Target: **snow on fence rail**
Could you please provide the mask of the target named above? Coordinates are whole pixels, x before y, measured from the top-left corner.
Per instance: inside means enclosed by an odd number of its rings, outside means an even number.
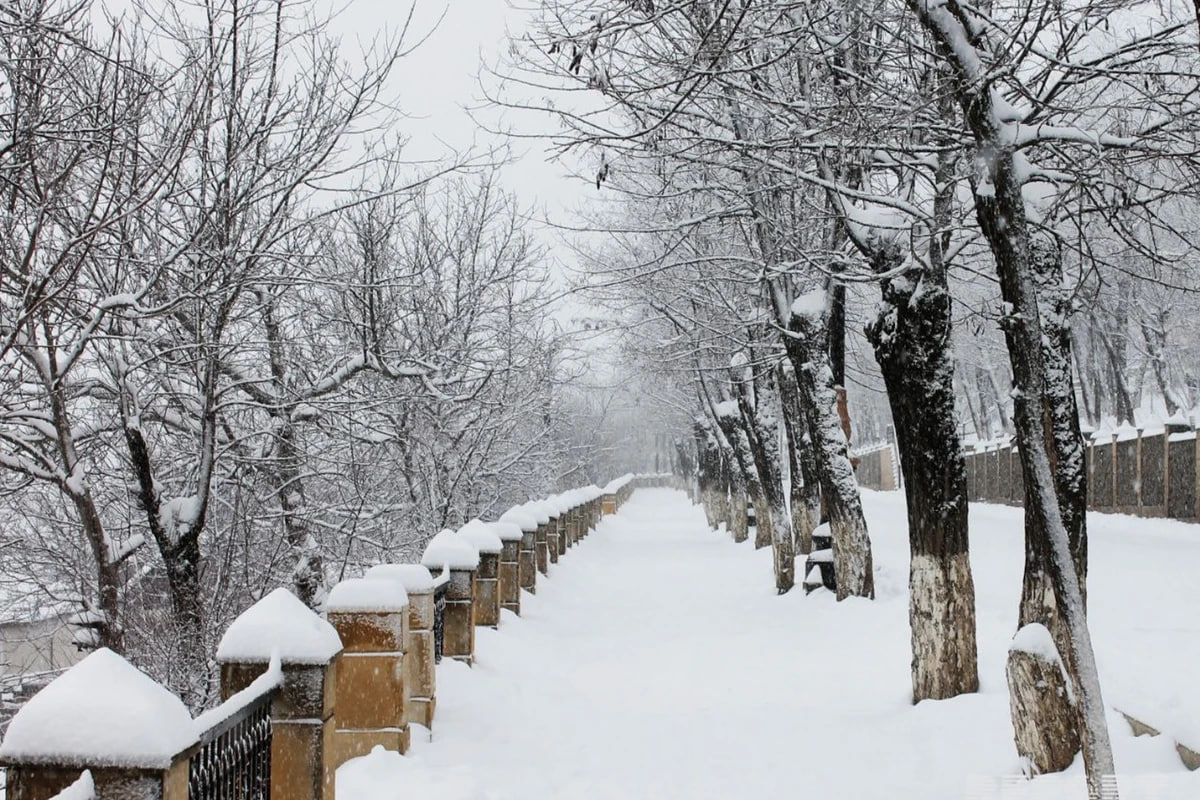
[[[242,800],[333,800],[335,769],[378,746],[404,753],[410,741],[410,724],[432,728],[436,706],[436,663],[442,654],[471,663],[475,626],[501,626],[501,606],[519,614],[520,590],[536,591],[537,577],[589,534],[604,515],[616,512],[637,487],[677,485],[670,475],[627,475],[602,488],[590,486],[510,510],[497,524],[474,521],[459,532],[444,531],[432,540],[421,565],[379,565],[332,588],[322,617],[285,589],[276,589],[245,610],[227,629],[217,649],[222,704],[193,719],[180,700],[113,651],[97,650],[40,691],[15,715],[0,746],[8,800],[43,800],[117,797],[141,800],[203,800],[232,797]]]

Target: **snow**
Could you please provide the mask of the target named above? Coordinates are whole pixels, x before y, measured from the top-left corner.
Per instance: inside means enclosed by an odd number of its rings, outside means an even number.
[[[381,564],[373,566],[366,571],[365,577],[371,579],[381,579],[398,581],[408,593],[427,593],[433,591],[434,581],[428,568],[418,564]]]
[[[445,568],[460,570],[476,570],[479,564],[479,550],[467,540],[457,536],[455,532],[447,529],[434,536],[427,545],[421,563],[431,570],[441,570]]]
[[[1009,652],[1025,652],[1036,656],[1044,661],[1061,663],[1059,652],[1048,629],[1040,623],[1030,623],[1019,629],[1010,643]]]
[[[520,525],[514,522],[505,520],[490,522],[489,525],[502,542],[520,541],[523,535],[522,529]]]
[[[480,554],[500,554],[503,549],[503,543],[491,525],[476,518],[470,521],[457,531],[457,535],[474,545]]]
[[[93,779],[90,770],[84,770],[78,779],[65,789],[54,796],[51,800],[95,800],[95,791]]]
[[[342,641],[333,626],[310,609],[287,589],[277,588],[238,616],[227,629],[217,648],[217,661],[221,663],[268,663],[276,654],[286,664],[325,664],[342,650]]]
[[[544,502],[538,501],[532,501],[524,505],[525,510],[536,519],[539,525],[544,525],[548,524],[553,512]]]
[[[537,517],[531,513],[522,506],[516,506],[501,515],[500,520],[517,524],[526,532],[535,531],[538,526]]]
[[[827,294],[824,289],[814,289],[796,297],[791,307],[791,316],[811,319],[817,319],[826,312]]]
[[[834,559],[832,549],[827,548],[825,549],[815,550],[809,554],[808,559],[815,563],[833,563]]]
[[[977,596],[981,692],[912,706],[907,588],[909,559],[903,494],[864,492],[864,508],[873,530],[877,599],[836,601],[830,592],[774,594],[771,554],[707,529],[702,512],[673,490],[643,488],[617,513],[601,520],[585,554],[566,560],[522,602],[522,617],[506,614],[499,630],[478,629],[474,668],[448,660],[438,666],[437,737],[416,736],[406,757],[380,752],[347,763],[337,774],[341,800],[400,800],[433,783],[448,798],[729,798],[804,795],[905,800],[1086,797],[1081,762],[1062,774],[1024,780],[1013,740],[1004,668],[1016,621],[1024,559],[1022,509],[978,504],[971,508],[972,560]],[[1200,795],[1200,774],[1182,768],[1168,735],[1188,742],[1186,726],[1200,723],[1200,691],[1193,668],[1200,660],[1200,591],[1193,577],[1200,550],[1196,525],[1092,514],[1089,615],[1107,701],[1163,730],[1164,736],[1135,738],[1118,713],[1108,718],[1124,800],[1193,800]]]
[[[614,494],[622,489],[634,480],[635,476],[631,473],[610,481],[603,489],[604,494]]]
[[[0,761],[23,763],[50,763],[64,767],[99,766],[157,769],[168,767],[175,756],[197,742],[193,720],[181,700],[113,651],[101,647],[61,675],[23,705],[10,722],[0,750]]]
[[[272,656],[265,671],[242,690],[238,691],[219,705],[200,714],[192,721],[197,738],[206,732],[228,719],[258,699],[267,692],[280,687],[283,681],[282,665],[277,654]]]
[[[398,581],[369,577],[344,579],[333,587],[326,598],[324,606],[326,612],[352,613],[357,612],[374,613],[397,611],[408,607],[408,598],[405,588]]]

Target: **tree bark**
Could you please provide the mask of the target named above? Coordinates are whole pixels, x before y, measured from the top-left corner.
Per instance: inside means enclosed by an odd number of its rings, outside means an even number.
[[[1048,444],[1056,439],[1053,415],[1076,412],[1072,394],[1066,391],[1054,365],[1048,365],[1043,348],[1044,338],[1055,334],[1045,329],[1038,300],[1039,289],[1022,191],[1022,175],[1015,162],[1015,153],[1005,133],[992,84],[984,79],[971,34],[975,24],[958,5],[935,5],[908,0],[912,11],[936,43],[938,53],[954,74],[954,91],[976,143],[976,161],[987,191],[977,182],[974,193],[976,216],[994,257],[1002,295],[1009,311],[1002,323],[1014,379],[1014,419],[1024,479],[1026,512],[1034,524],[1026,528],[1048,555],[1046,562],[1056,604],[1067,632],[1066,662],[1083,717],[1083,754],[1090,798],[1115,798],[1114,765],[1097,669],[1086,618],[1081,576],[1076,568],[1068,528],[1072,518],[1063,516],[1061,505],[1083,516],[1085,497],[1077,493],[1060,494],[1054,451]],[[1053,399],[1065,396],[1071,401],[1067,409]],[[1069,386],[1069,360],[1065,380]]]
[[[805,409],[800,400],[794,371],[790,362],[782,361],[778,368],[778,382],[784,422],[787,435],[790,472],[790,496],[793,532],[798,553],[807,554],[812,551],[812,532],[820,522],[820,498],[815,457],[805,415]]]
[[[800,401],[811,413],[806,415],[810,435],[816,446],[819,481],[831,528],[838,601],[850,596],[874,597],[872,554],[869,536],[856,481],[848,454],[848,447],[836,406],[837,393],[828,361],[827,334],[824,314],[817,317],[792,313],[789,325],[789,334],[785,339],[786,349],[796,374]]]
[[[916,266],[896,279],[882,282],[882,312],[866,330],[884,378],[895,427],[906,499],[910,550],[909,613],[911,631],[913,703],[978,691],[974,585],[968,552],[968,518],[966,474],[959,443],[950,343],[953,309],[941,257],[931,257],[927,268]],[[883,252],[875,262],[876,271],[886,274],[904,256]]]

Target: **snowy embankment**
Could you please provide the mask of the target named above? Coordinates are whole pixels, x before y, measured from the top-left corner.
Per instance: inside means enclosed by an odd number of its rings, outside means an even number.
[[[1021,510],[983,505],[972,510],[972,558],[978,595],[981,689],[977,695],[910,705],[907,557],[903,495],[866,493],[864,500],[875,547],[877,600],[836,603],[830,593],[774,595],[770,554],[707,529],[701,512],[671,490],[641,490],[538,587],[538,595],[523,597],[521,619],[506,613],[499,631],[480,630],[474,669],[447,660],[438,669],[438,714],[432,742],[419,728],[408,756],[378,752],[346,764],[337,775],[341,800],[389,800],[436,793],[439,798],[729,798],[803,795],[841,800],[1084,797],[1081,764],[1065,775],[1022,781],[1009,720],[1003,660],[1014,629],[1022,562]],[[1191,575],[1200,559],[1200,526],[1116,517],[1094,517],[1090,586],[1093,627],[1106,700],[1180,735],[1200,711],[1200,683],[1192,678],[1200,658],[1200,587]],[[1200,773],[1185,772],[1166,737],[1133,737],[1119,715],[1109,717],[1125,798],[1200,798]]]

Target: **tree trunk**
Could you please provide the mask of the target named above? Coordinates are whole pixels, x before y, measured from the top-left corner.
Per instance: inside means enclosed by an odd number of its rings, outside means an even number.
[[[791,479],[790,492],[792,523],[796,549],[801,555],[812,552],[812,532],[820,522],[820,499],[815,458],[805,419],[805,409],[799,398],[794,371],[790,362],[780,362],[778,370],[778,379],[783,416],[787,437]]]
[[[750,397],[744,382],[735,379],[733,383],[751,457],[753,468],[757,474],[761,491],[761,501],[756,503],[756,547],[760,547],[759,541],[765,538],[768,545],[772,547],[776,591],[782,595],[794,586],[795,552],[791,522],[787,512],[782,483],[782,471],[777,424],[761,406],[765,402],[761,392],[756,392],[753,400],[756,407],[752,407]]]
[[[790,334],[783,340],[795,371],[800,401],[812,413],[806,414],[810,437],[816,445],[818,477],[831,528],[838,601],[850,596],[874,597],[872,553],[869,536],[856,481],[848,455],[848,447],[836,406],[837,393],[828,361],[827,334],[824,315],[792,314],[789,324]]]
[[[1057,475],[1063,465],[1055,463],[1056,419],[1069,414],[1077,419],[1070,383],[1069,359],[1061,365],[1047,364],[1043,337],[1054,337],[1066,319],[1051,320],[1049,329],[1044,328],[1039,301],[1038,271],[1022,194],[1022,180],[1011,145],[1002,126],[995,89],[981,74],[973,37],[967,32],[976,26],[961,7],[908,1],[915,15],[935,41],[938,55],[954,72],[954,91],[976,143],[976,161],[988,190],[977,182],[974,193],[976,217],[995,259],[1002,297],[1009,310],[1002,323],[1014,379],[1014,419],[1024,479],[1026,512],[1034,524],[1026,529],[1044,549],[1056,607],[1062,616],[1067,635],[1066,662],[1083,717],[1083,755],[1090,798],[1115,798],[1114,765],[1096,663],[1087,624],[1081,574],[1077,570],[1068,526],[1086,512],[1083,476]],[[1074,480],[1074,491],[1064,492],[1061,484]],[[1063,514],[1061,508],[1068,508],[1075,517]]]
[[[909,614],[911,630],[913,703],[978,691],[974,585],[968,552],[967,477],[959,443],[950,343],[952,306],[943,265],[937,256],[926,269],[916,266],[897,280],[884,280],[882,312],[866,331],[883,374],[895,427],[906,498],[910,549]],[[902,255],[882,253],[875,271],[886,273]]]
[[[730,401],[717,405],[718,424],[730,447],[730,470],[739,490],[731,493],[730,505],[737,502],[741,507],[740,511],[731,511],[731,520],[737,518],[738,514],[745,517],[746,502],[752,503],[756,510],[756,519],[759,532],[763,527],[763,522],[758,518],[760,509],[765,500],[762,486],[755,468],[748,438],[736,405]],[[735,541],[739,541],[736,537],[740,534],[735,529]],[[760,546],[756,540],[756,548]]]

